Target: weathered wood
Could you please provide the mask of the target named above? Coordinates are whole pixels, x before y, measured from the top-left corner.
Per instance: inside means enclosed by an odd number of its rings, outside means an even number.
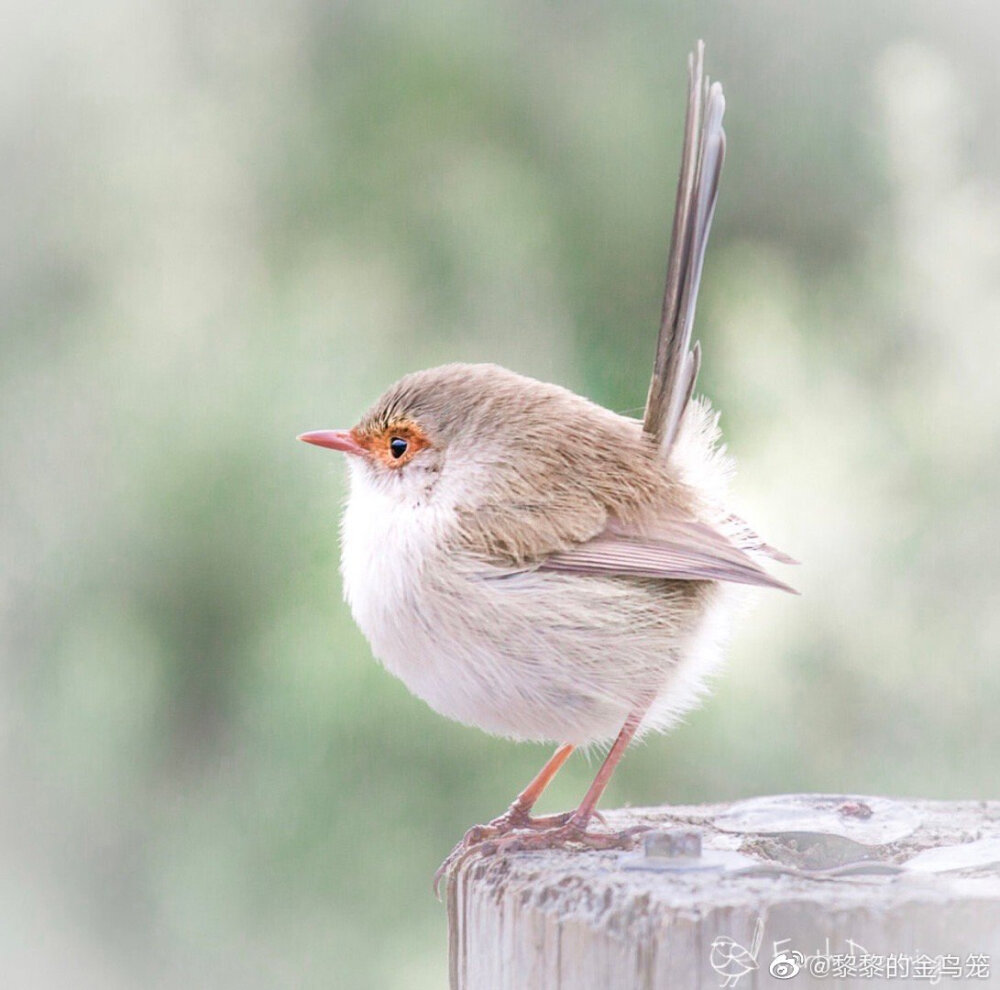
[[[448,890],[452,990],[587,990],[705,988],[927,986],[956,986],[1000,986],[1000,802],[943,802],[823,795],[791,795],[719,805],[642,809],[605,813],[609,829],[644,823],[658,832],[632,852],[519,852],[487,858],[473,854],[454,869]],[[683,856],[695,836],[701,836],[701,856]],[[751,958],[758,921],[761,925],[755,963]]]

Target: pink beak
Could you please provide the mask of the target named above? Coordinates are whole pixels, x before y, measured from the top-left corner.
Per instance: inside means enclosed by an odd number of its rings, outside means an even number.
[[[322,430],[300,434],[297,439],[304,442],[356,455],[362,455],[366,453],[365,448],[360,445],[349,430]]]

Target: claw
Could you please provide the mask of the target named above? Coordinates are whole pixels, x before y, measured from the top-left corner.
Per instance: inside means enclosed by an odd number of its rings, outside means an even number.
[[[571,818],[565,825],[529,834],[513,834],[488,841],[479,847],[483,855],[493,855],[511,852],[580,847],[591,850],[630,849],[635,846],[637,837],[651,827],[645,825],[635,826],[616,832],[589,832],[584,825]]]
[[[481,847],[480,845],[464,846],[464,840],[456,845],[435,872],[432,884],[433,894],[440,902],[441,898],[440,886],[442,878],[451,872],[454,867],[468,856]]]
[[[508,827],[504,829],[494,824],[473,827],[454,848],[435,873],[433,884],[434,893],[440,899],[439,888],[441,879],[472,854],[477,853],[483,857],[512,852],[579,847],[596,851],[633,848],[639,835],[653,827],[646,825],[635,826],[616,832],[593,832],[587,830],[588,820],[581,820],[569,813],[530,820],[531,824],[522,828]],[[497,824],[508,817],[502,815]]]
[[[440,899],[440,881],[447,873],[470,853],[493,841],[515,832],[524,831],[530,832],[547,830],[564,826],[571,820],[573,813],[569,812],[539,817],[533,817],[514,804],[504,814],[484,825],[475,825],[468,829],[460,842],[456,844],[434,874],[433,889],[435,896]]]

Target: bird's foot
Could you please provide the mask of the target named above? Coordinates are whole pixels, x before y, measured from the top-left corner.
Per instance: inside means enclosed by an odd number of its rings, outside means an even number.
[[[505,813],[486,824],[473,826],[466,833],[459,845],[467,849],[486,841],[498,838],[516,831],[545,829],[565,824],[571,816],[572,812],[539,817],[534,817],[514,803]]]
[[[576,812],[532,818],[525,813],[522,817],[512,814],[513,806],[505,814],[485,825],[472,827],[441,864],[434,876],[433,889],[438,896],[440,881],[460,862],[477,851],[484,857],[511,852],[578,847],[595,850],[632,849],[638,836],[651,826],[636,826],[616,832],[594,832],[586,830],[590,819],[581,819]],[[606,824],[602,816],[595,811],[590,817]]]
[[[530,833],[515,833],[484,841],[478,848],[483,856],[488,856],[512,852],[575,848],[579,847],[596,851],[618,849],[632,849],[641,833],[649,830],[650,826],[635,826],[615,832],[596,832],[588,830],[589,819],[582,819],[573,814],[564,823]]]
[[[503,814],[484,825],[473,825],[445,858],[434,874],[434,895],[441,896],[438,892],[442,877],[449,873],[454,865],[486,843],[495,842],[507,836],[513,837],[522,832],[544,835],[568,825],[576,813],[572,811],[565,811],[557,815],[542,815],[536,818],[531,815],[515,801]],[[602,825],[606,824],[602,815],[595,811],[593,815]],[[484,850],[484,855],[490,855]]]
[[[505,813],[485,824],[472,826],[455,846],[435,873],[433,883],[434,892],[437,896],[441,879],[456,863],[485,842],[494,841],[515,832],[522,831],[530,832],[557,828],[566,824],[572,817],[572,812],[536,817],[531,816],[528,811],[514,802]]]

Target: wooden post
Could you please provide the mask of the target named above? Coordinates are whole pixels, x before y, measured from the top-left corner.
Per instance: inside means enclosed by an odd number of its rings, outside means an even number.
[[[448,878],[451,990],[648,990],[710,988],[753,990],[764,987],[1000,986],[1000,802],[945,802],[823,795],[785,795],[721,805],[655,808],[604,813],[610,829],[642,824],[653,828],[633,852],[521,852],[487,858],[472,853]]]

